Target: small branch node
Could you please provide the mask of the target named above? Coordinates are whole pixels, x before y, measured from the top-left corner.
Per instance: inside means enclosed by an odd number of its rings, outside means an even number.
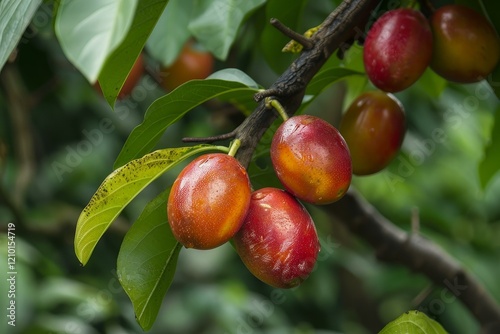
[[[280,95],[281,91],[277,89],[273,88],[271,89],[263,90],[258,92],[254,94],[254,100],[257,102],[259,102],[268,97],[274,96],[276,95]]]

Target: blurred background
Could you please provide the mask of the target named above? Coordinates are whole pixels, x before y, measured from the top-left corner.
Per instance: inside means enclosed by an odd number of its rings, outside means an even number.
[[[114,161],[131,130],[140,123],[149,105],[167,92],[154,80],[161,65],[147,48],[144,53],[146,69],[132,94],[118,101],[113,111],[100,94],[65,58],[52,32],[50,7],[42,5],[9,63],[1,70],[0,111],[0,235],[1,273],[7,273],[7,223],[15,224],[16,262],[16,327],[8,326],[4,318],[0,323],[1,333],[141,333],[130,301],[117,280],[116,259],[124,235],[149,201],[173,182],[182,165],[152,184],[128,206],[102,238],[88,264],[82,268],[74,255],[73,242],[75,225],[81,211],[104,178],[111,172]],[[451,333],[475,333],[480,327],[459,301],[444,294],[442,286],[434,286],[428,279],[401,266],[383,264],[376,260],[372,249],[317,207],[307,206],[316,223],[322,246],[316,269],[300,287],[290,290],[274,289],[259,281],[248,272],[229,244],[210,251],[182,250],[174,280],[151,333],[332,333],[374,333],[404,312],[413,309],[424,311]],[[400,154],[387,169],[373,176],[353,178],[353,186],[386,217],[405,230],[410,230],[412,213],[418,212],[421,233],[441,246],[471,271],[496,300],[500,302],[500,242],[500,178],[497,174],[484,188],[479,180],[478,167],[490,138],[495,114],[500,105],[487,83],[459,85],[447,83],[428,70],[415,86],[397,95],[405,107],[408,119],[408,132]],[[194,109],[166,132],[158,147],[182,146],[181,137],[214,135],[232,131],[245,117],[230,106],[214,101]],[[265,88],[280,74],[270,67],[261,46],[258,33],[253,27],[264,22],[261,8],[244,25],[227,61],[216,61],[215,69],[238,67]],[[335,125],[348,104],[363,90],[372,89],[364,76],[346,78],[330,86],[304,112],[324,117]],[[335,2],[326,1],[308,5],[302,24],[303,29],[317,24],[335,7]],[[353,46],[343,60],[343,66],[363,71],[361,46]],[[275,175],[269,173],[254,178],[254,187],[276,182]],[[0,279],[2,313],[6,313],[8,280]]]

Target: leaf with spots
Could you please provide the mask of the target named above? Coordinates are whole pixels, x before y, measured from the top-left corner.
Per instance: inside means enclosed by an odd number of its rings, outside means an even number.
[[[445,334],[447,333],[439,323],[432,319],[428,317],[423,313],[415,310],[404,313],[396,319],[387,324],[378,334],[397,334],[401,333],[410,334]]]
[[[218,79],[193,80],[189,81],[162,97],[153,102],[149,107],[142,122],[131,132],[113,166],[117,168],[131,160],[139,157],[151,151],[158,142],[168,127],[176,122],[180,119],[189,111],[207,101],[216,98],[223,101],[228,101],[239,106],[243,105],[247,107],[251,105],[256,106],[253,96],[258,90],[256,87],[251,87],[247,86],[248,80],[242,80],[243,76],[233,76],[231,81]],[[228,77],[222,74],[218,77]]]
[[[149,203],[127,233],[122,243],[117,261],[117,274],[121,284],[132,302],[136,318],[143,330],[149,330],[156,319],[164,297],[172,282],[175,272],[181,245],[174,237],[169,225],[165,208],[170,189],[167,189]]]
[[[87,263],[97,243],[113,221],[130,201],[134,198],[150,183],[183,160],[196,154],[208,151],[220,151],[229,152],[227,147],[208,145],[196,145],[198,146],[164,149],[158,150],[132,161],[117,169],[104,180],[81,213],[77,223],[74,244],[76,256],[84,266]]]

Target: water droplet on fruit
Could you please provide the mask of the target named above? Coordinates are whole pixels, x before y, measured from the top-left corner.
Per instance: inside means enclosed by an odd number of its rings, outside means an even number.
[[[252,199],[256,200],[260,200],[264,199],[267,195],[266,193],[256,192],[252,195]]]

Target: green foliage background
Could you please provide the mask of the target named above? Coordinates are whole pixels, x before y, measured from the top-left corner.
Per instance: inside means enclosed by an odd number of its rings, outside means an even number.
[[[377,262],[371,248],[349,233],[317,207],[307,206],[318,227],[322,248],[316,269],[300,288],[280,291],[266,286],[249,274],[229,244],[211,251],[181,250],[169,234],[162,205],[170,185],[186,161],[180,162],[161,175],[128,204],[98,242],[85,268],[80,265],[74,251],[75,226],[80,213],[104,179],[116,168],[157,149],[182,147],[181,137],[215,135],[233,130],[255,106],[250,96],[260,87],[268,87],[295,56],[278,52],[287,40],[267,24],[269,17],[276,17],[299,32],[319,24],[339,2],[333,1],[283,1],[193,1],[191,6],[180,0],[107,1],[124,7],[110,16],[106,11],[76,29],[77,14],[84,17],[103,1],[83,1],[75,11],[74,1],[49,2],[23,1],[14,19],[22,22],[21,12],[40,5],[21,33],[15,63],[6,65],[18,76],[7,77],[3,68],[0,98],[0,127],[1,195],[15,204],[0,206],[0,224],[16,222],[17,268],[17,328],[0,323],[1,333],[139,333],[150,326],[150,333],[372,333],[412,308],[427,313],[451,333],[476,333],[479,326],[458,300],[449,297],[442,288],[401,266],[390,266]],[[453,255],[483,283],[496,300],[500,300],[498,257],[500,253],[500,178],[497,173],[500,142],[500,105],[497,98],[500,82],[498,68],[487,82],[462,86],[446,82],[429,70],[410,90],[396,94],[407,110],[409,131],[400,154],[386,170],[369,177],[354,177],[353,186],[398,226],[410,231],[411,213],[418,209],[421,232]],[[365,76],[361,59],[362,47],[354,45],[342,61],[333,56],[307,90],[308,98],[300,112],[319,115],[335,125],[351,100],[363,90],[372,89]],[[150,75],[144,75],[131,97],[116,102],[117,93],[140,51],[145,48],[148,73],[154,73],[174,60],[184,42],[192,35],[217,57],[217,70],[226,70],[209,80],[189,83],[168,95]],[[270,166],[267,152],[274,126],[264,136],[249,170],[254,188],[279,184]],[[148,298],[139,287],[143,268],[149,275],[161,268],[162,281],[146,283],[159,289],[152,296],[152,308],[137,312]],[[499,5],[492,1],[459,1],[488,13],[499,31]],[[28,133],[19,134],[13,105],[27,111],[21,115],[30,127]],[[160,255],[157,235],[164,236],[172,251],[164,257],[148,258],[148,253]],[[25,190],[18,186],[29,161],[34,171]],[[28,161],[20,155],[20,142],[33,143]],[[1,3],[0,22],[5,22],[6,8],[18,2],[5,0]],[[0,43],[0,60],[10,56],[10,43]],[[98,79],[105,96],[101,97],[88,82]],[[101,54],[92,56],[77,51],[90,43],[98,43],[88,52]],[[2,234],[0,252],[5,255],[7,239]],[[98,29],[108,32],[89,43]],[[3,308],[6,281],[0,281]],[[162,10],[165,6],[175,9],[179,16]],[[206,34],[212,29],[230,33]],[[380,12],[395,2],[384,2]],[[121,28],[112,34],[109,25]],[[160,307],[156,322],[154,309]]]

